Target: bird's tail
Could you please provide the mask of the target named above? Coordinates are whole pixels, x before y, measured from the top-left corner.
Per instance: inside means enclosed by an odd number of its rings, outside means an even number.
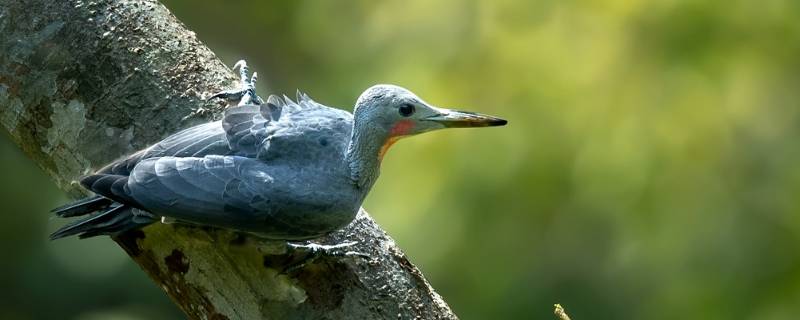
[[[114,236],[126,231],[143,227],[157,221],[156,217],[146,212],[139,210],[134,210],[131,206],[116,204],[105,198],[101,197],[91,197],[76,202],[53,210],[57,216],[66,217],[84,215],[96,211],[98,211],[76,221],[70,223],[66,225],[50,235],[50,239],[54,240],[69,236],[78,235],[80,239],[101,235],[109,235]]]
[[[104,209],[110,206],[113,202],[112,200],[98,195],[89,197],[88,197],[65,205],[51,210],[56,215],[60,217],[73,217],[87,214]]]

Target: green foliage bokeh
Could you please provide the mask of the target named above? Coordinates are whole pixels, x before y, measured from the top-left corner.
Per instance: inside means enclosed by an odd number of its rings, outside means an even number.
[[[396,143],[383,162],[382,175],[364,206],[410,256],[454,310],[465,319],[550,319],[553,303],[562,303],[574,319],[793,319],[800,311],[800,181],[798,138],[800,134],[800,1],[756,1],[554,1],[208,1],[167,0],[163,2],[229,65],[243,57],[260,76],[260,94],[306,92],[321,103],[350,109],[360,92],[374,83],[394,83],[411,89],[432,104],[498,115],[509,120],[508,127],[434,132]],[[46,234],[61,222],[50,219],[46,210],[67,199],[5,139],[0,144],[4,183],[0,184],[2,248],[0,318],[150,319],[182,317],[162,293],[108,239],[46,241]]]

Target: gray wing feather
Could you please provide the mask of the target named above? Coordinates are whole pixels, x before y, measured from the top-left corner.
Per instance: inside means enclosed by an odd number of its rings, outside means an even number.
[[[303,93],[298,92],[296,102],[285,96],[283,98],[273,95],[269,97],[266,104],[238,106],[226,110],[222,123],[229,146],[238,155],[270,162],[280,158],[286,158],[298,162],[308,159],[315,159],[322,152],[332,155],[342,154],[349,140],[352,126],[352,115],[348,112],[319,104]]]
[[[147,150],[143,156],[143,159],[154,157],[173,156],[181,157],[200,156],[208,154],[231,154],[231,149],[227,146],[225,133],[219,121],[199,125],[186,129],[167,138],[156,144]]]
[[[98,174],[106,174],[129,175],[136,165],[143,160],[151,158],[169,156],[185,157],[190,156],[203,156],[209,154],[216,154],[225,155],[233,153],[228,146],[225,132],[220,125],[220,121],[216,121],[191,127],[174,134],[146,149],[140,151],[128,157],[113,163],[97,171]]]
[[[238,151],[240,155],[255,157],[261,149],[266,148],[265,143],[268,143],[268,138],[273,131],[269,124],[272,122],[270,109],[275,108],[273,104],[268,103],[263,105],[247,105],[236,107],[226,109],[222,123],[222,127],[226,134],[226,138],[230,149]]]
[[[189,157],[185,158],[167,157],[146,159],[136,166],[129,179],[128,186],[132,197],[150,210],[176,218],[197,222],[221,222],[216,220],[225,217],[222,223],[235,222],[238,218],[243,219],[254,214],[266,212],[264,208],[254,207],[259,201],[258,193],[253,184],[253,170],[244,168],[259,165],[256,160],[235,156],[208,156],[201,158]],[[264,180],[269,180],[270,176],[259,170],[256,178],[260,177]],[[226,215],[226,213],[237,213],[246,215]]]

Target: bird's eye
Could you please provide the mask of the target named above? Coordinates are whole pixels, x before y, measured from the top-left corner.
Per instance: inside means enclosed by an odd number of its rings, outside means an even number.
[[[400,115],[404,116],[402,117],[407,117],[411,116],[414,112],[415,111],[415,107],[411,104],[406,103],[401,106],[400,105],[399,111]]]

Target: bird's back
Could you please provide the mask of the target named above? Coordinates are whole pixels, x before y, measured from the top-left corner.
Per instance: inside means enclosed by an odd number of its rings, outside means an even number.
[[[287,97],[270,96],[266,104],[237,106],[226,109],[222,120],[198,125],[185,129],[166,138],[150,147],[108,165],[98,171],[99,174],[109,174],[128,175],[136,164],[146,159],[166,156],[181,157],[202,157],[211,155],[239,156],[257,159],[269,164],[284,163],[315,166],[315,163],[333,163],[342,159],[349,143],[353,122],[352,114],[346,111],[325,106],[314,101],[305,94],[298,92],[296,102]]]

